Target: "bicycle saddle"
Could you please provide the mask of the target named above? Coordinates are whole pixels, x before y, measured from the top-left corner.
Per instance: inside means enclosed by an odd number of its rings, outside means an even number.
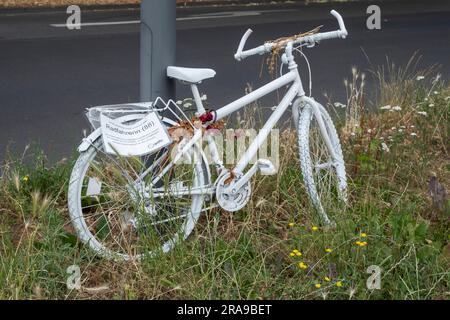
[[[212,69],[200,68],[188,68],[172,66],[168,66],[167,69],[167,77],[174,78],[185,82],[192,83],[198,83],[205,79],[212,78],[215,76],[216,72]]]

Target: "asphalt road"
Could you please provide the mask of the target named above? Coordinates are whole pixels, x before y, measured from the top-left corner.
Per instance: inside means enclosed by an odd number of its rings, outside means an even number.
[[[65,23],[67,15],[63,12],[0,12],[0,159],[4,157],[7,146],[15,153],[20,153],[28,143],[34,142],[40,145],[52,160],[69,156],[79,143],[88,125],[83,115],[84,108],[88,106],[139,101],[139,10],[116,10],[86,11],[82,11],[82,23],[95,23],[74,31],[56,25]],[[381,2],[382,30],[367,30],[366,25],[366,11],[367,3],[305,6],[289,5],[237,8],[211,8],[179,9],[177,15],[177,65],[214,68],[217,72],[216,78],[204,81],[200,91],[207,93],[210,105],[218,107],[242,95],[246,86],[257,87],[270,79],[266,71],[261,72],[262,57],[251,58],[239,63],[232,58],[240,38],[247,27],[252,27],[254,32],[247,45],[254,46],[267,40],[308,30],[319,25],[324,25],[323,30],[337,29],[336,22],[327,12],[333,7],[343,15],[350,34],[347,40],[331,40],[307,51],[313,74],[313,94],[321,101],[325,91],[337,102],[346,99],[343,79],[351,76],[351,67],[355,66],[363,71],[386,62],[386,57],[398,65],[404,64],[417,50],[423,57],[418,67],[439,63],[445,79],[450,73],[450,3],[441,1]],[[178,98],[186,97],[190,93],[183,87],[178,87]],[[306,88],[307,78],[304,61],[299,60]],[[268,99],[261,104],[269,106],[274,100]],[[108,24],[120,21],[126,24]],[[369,87],[374,92],[373,82]]]

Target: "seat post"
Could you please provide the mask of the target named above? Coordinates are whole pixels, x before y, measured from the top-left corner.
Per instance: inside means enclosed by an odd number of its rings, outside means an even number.
[[[199,116],[206,113],[206,110],[204,109],[202,101],[196,84],[193,83],[189,86],[191,86],[191,90],[197,107],[197,111],[196,116]]]

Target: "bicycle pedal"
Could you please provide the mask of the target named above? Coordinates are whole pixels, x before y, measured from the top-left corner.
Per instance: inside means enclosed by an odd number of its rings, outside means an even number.
[[[277,171],[275,167],[271,161],[267,159],[259,159],[258,162],[258,167],[262,175],[273,175],[277,173]]]

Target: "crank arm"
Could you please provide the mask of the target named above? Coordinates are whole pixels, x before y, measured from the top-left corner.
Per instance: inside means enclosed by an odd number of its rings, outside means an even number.
[[[236,181],[231,182],[231,184],[226,189],[231,191],[231,194],[235,194],[239,190],[255,175],[259,169],[263,175],[272,175],[276,173],[276,169],[270,161],[266,159],[258,159],[254,165],[247,171],[247,173]]]

